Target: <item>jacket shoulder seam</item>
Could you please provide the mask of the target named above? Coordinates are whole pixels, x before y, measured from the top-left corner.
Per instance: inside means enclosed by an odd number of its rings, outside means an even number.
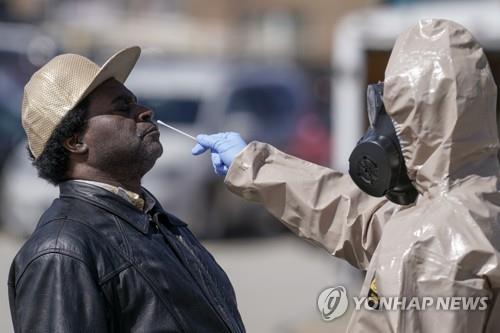
[[[56,253],[65,255],[70,257],[83,263],[90,270],[90,266],[84,259],[80,258],[78,253],[76,252],[65,249],[62,249],[57,246],[61,233],[67,221],[71,221],[77,223],[86,227],[93,232],[100,238],[104,237],[99,231],[92,227],[88,224],[81,220],[72,218],[67,216],[63,216],[65,217],[60,217],[47,221],[48,224],[55,221],[62,220],[63,222],[57,233],[55,246],[44,250],[36,254],[25,266],[22,270],[21,274],[15,283],[16,285],[30,264],[40,257],[52,253]],[[123,259],[124,263],[117,268],[104,275],[100,279],[98,275],[99,284],[101,285],[105,283],[110,280],[113,276],[130,267],[133,266],[130,260],[124,255],[119,253],[119,256]],[[113,246],[112,245],[113,250],[117,251],[121,251]]]
[[[71,251],[65,250],[67,249],[54,248],[50,248],[38,253],[33,257],[31,259],[25,266],[22,270],[21,273],[15,282],[15,286],[17,286],[19,282],[22,278],[29,267],[30,265],[40,258],[47,255],[52,254],[57,254],[65,256],[74,259],[74,260],[79,262],[85,266],[90,270],[90,266],[81,258],[75,253]]]

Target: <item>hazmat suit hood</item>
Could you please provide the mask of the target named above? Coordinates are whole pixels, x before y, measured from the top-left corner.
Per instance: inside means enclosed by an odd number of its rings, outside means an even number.
[[[498,168],[497,162],[491,162],[497,159],[498,140],[495,111],[497,91],[485,54],[472,35],[465,28],[454,22],[440,19],[425,19],[399,36],[394,47],[385,73],[384,90],[384,102],[387,112],[394,123],[410,178],[420,193],[438,184],[444,192],[457,180],[472,174],[489,175],[496,175]]]

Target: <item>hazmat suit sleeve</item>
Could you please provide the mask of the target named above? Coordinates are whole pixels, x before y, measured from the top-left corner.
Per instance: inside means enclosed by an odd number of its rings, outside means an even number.
[[[268,211],[283,223],[297,235],[322,246],[331,254],[345,259],[358,268],[366,269],[380,238],[384,224],[393,213],[397,206],[384,198],[371,197],[359,190],[348,175],[317,165],[286,154],[270,145],[258,142],[251,142],[233,161],[224,182],[230,190],[243,198],[263,204]]]

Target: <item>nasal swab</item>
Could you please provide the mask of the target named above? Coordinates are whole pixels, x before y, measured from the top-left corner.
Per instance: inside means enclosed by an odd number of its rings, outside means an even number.
[[[165,123],[160,120],[157,120],[157,124],[158,123],[175,131],[178,133],[183,135],[197,142],[196,138],[184,132],[169,125]]]

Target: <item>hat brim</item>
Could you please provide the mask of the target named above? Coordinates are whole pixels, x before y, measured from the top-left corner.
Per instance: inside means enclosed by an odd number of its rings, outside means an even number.
[[[124,83],[137,62],[141,53],[141,49],[137,46],[132,46],[119,51],[109,58],[101,68],[89,85],[85,90],[78,100],[75,105],[81,101],[100,85],[109,79],[114,78],[120,82]]]

